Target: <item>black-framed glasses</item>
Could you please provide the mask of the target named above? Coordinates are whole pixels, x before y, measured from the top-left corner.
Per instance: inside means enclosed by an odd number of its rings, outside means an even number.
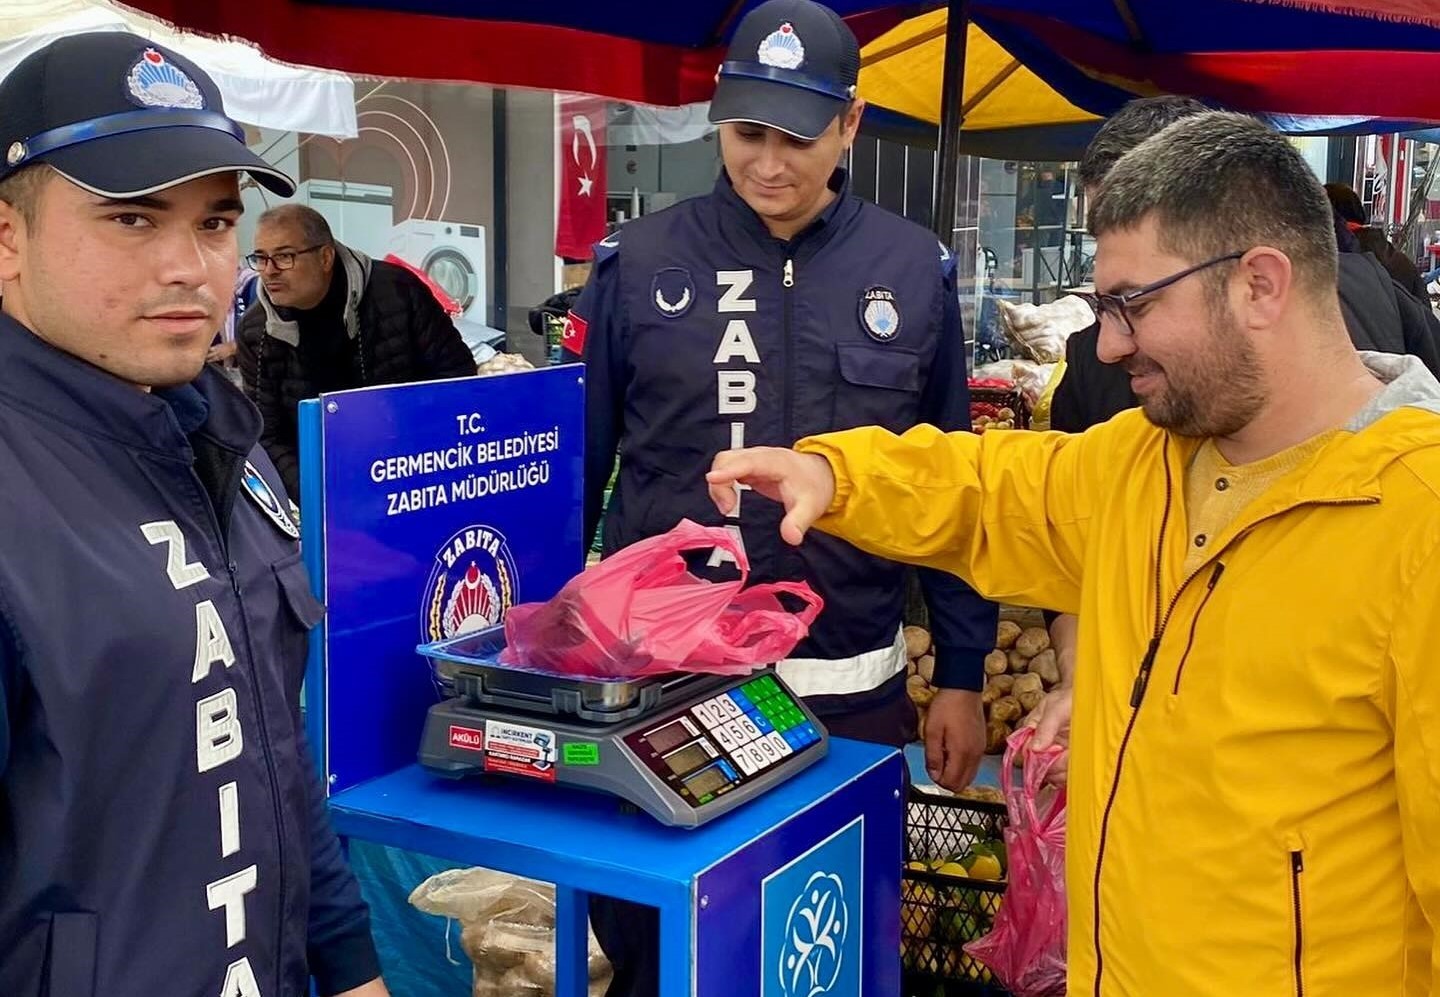
[[[1164,278],[1123,294],[1097,294],[1100,319],[1109,317],[1122,323],[1123,331],[1133,338],[1135,330],[1128,307],[1137,300],[1166,288],[1194,274],[1222,263],[1239,260],[1246,254],[1243,250],[1219,256],[1194,265]]]
[[[244,258],[247,264],[253,271],[262,271],[267,264],[273,265],[277,270],[288,270],[294,267],[297,257],[324,248],[319,245],[295,251],[278,252],[272,255],[260,253],[251,253]]]

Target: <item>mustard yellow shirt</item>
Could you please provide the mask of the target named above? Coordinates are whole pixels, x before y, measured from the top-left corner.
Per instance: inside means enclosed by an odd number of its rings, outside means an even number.
[[[1266,492],[1274,483],[1302,464],[1323,447],[1337,432],[1329,431],[1267,458],[1241,465],[1228,464],[1212,439],[1206,439],[1195,455],[1186,473],[1185,490],[1189,544],[1184,569],[1186,575],[1193,573],[1205,559],[1210,541],[1217,536],[1254,500]]]

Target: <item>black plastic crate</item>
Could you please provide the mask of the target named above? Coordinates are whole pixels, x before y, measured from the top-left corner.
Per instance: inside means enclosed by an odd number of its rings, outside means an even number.
[[[1006,882],[974,879],[934,868],[943,861],[961,858],[978,844],[1002,841],[1006,813],[1004,805],[937,795],[912,789],[908,804],[905,867],[902,882],[902,963],[905,997],[1006,997],[986,968],[963,951],[964,944],[988,933],[1002,902]],[[921,862],[926,868],[912,867]]]

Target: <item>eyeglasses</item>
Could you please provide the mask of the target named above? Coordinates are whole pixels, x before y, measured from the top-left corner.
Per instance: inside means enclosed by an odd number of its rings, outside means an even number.
[[[261,271],[268,265],[273,265],[276,270],[285,271],[293,268],[297,257],[324,248],[318,245],[291,252],[280,252],[270,255],[259,253],[253,253],[246,256],[245,261],[252,270]]]
[[[1123,294],[1097,294],[1099,314],[1102,321],[1107,317],[1122,322],[1124,329],[1131,338],[1136,334],[1129,306],[1137,300],[1168,287],[1194,274],[1222,263],[1239,260],[1244,256],[1245,252],[1233,252],[1197,264],[1154,282]]]

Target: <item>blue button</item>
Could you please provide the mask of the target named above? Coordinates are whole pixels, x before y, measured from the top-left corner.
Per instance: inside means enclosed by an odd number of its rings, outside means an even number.
[[[766,717],[762,714],[756,713],[749,713],[750,718],[763,735],[771,732],[775,729],[773,723]]]
[[[782,735],[788,744],[793,748],[800,748],[804,743],[802,738],[796,730],[785,731]]]
[[[727,761],[721,760],[719,763],[720,770],[726,775],[727,779],[733,782],[739,780],[735,770]]]
[[[746,694],[738,690],[732,690],[729,695],[733,702],[743,711],[749,711],[752,707],[752,702]]]

